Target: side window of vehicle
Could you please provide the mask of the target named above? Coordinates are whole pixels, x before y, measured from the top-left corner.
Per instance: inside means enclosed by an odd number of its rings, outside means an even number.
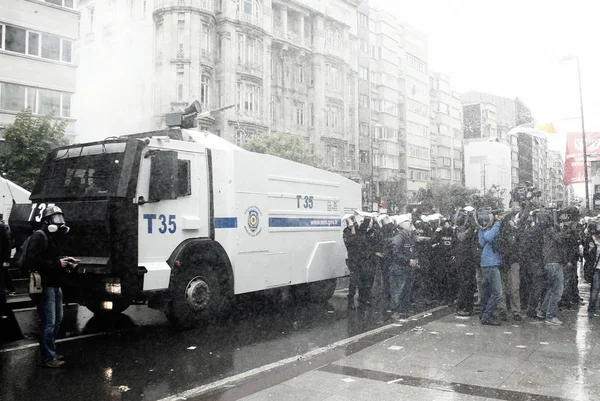
[[[191,195],[191,165],[190,160],[184,160],[178,159],[178,173],[176,191],[177,197],[182,196],[186,196]]]

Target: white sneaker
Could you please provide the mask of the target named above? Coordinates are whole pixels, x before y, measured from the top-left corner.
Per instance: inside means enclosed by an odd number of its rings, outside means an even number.
[[[558,317],[553,317],[553,318],[545,320],[546,324],[555,325],[561,325],[564,323],[557,318]]]

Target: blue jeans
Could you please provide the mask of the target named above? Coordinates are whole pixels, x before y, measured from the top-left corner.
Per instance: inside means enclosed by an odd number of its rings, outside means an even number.
[[[557,316],[558,310],[558,304],[562,296],[564,288],[564,284],[563,265],[559,263],[547,263],[544,267],[546,274],[547,291],[542,304],[542,312],[545,312],[547,319],[551,319]]]
[[[58,335],[59,329],[63,316],[62,291],[59,287],[44,287],[43,290],[41,303],[38,306],[38,311],[41,323],[40,330],[40,347],[38,361],[42,363],[56,358],[56,349],[55,342]]]
[[[390,272],[390,293],[391,303],[390,308],[393,312],[400,313],[408,312],[410,303],[410,299],[414,278],[414,273],[412,268],[405,268],[391,267]]]
[[[595,269],[592,283],[592,287],[590,293],[590,298],[588,308],[588,314],[596,313],[599,294],[600,292],[600,269]]]
[[[487,320],[492,319],[496,306],[502,296],[502,283],[500,271],[500,266],[488,266],[481,268],[483,276],[483,293],[481,297],[481,313],[480,315],[482,320]]]

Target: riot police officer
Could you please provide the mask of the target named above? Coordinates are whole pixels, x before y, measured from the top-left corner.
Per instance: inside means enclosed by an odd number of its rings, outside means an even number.
[[[455,240],[453,230],[448,220],[444,219],[441,225],[434,233],[432,239],[432,252],[431,269],[433,273],[431,279],[433,282],[433,294],[434,298],[446,304],[453,304],[458,290],[457,286],[458,282],[455,266],[452,262],[452,251]]]
[[[459,316],[469,316],[473,313],[474,305],[474,295],[476,288],[476,270],[479,266],[479,257],[477,242],[476,229],[476,225],[474,217],[474,208],[468,206],[459,210],[455,217],[455,234],[454,263],[456,267],[458,277],[457,314]]]
[[[346,215],[343,220],[344,224],[343,237],[347,251],[348,257],[346,261],[350,273],[349,278],[348,301],[348,309],[355,309],[354,300],[357,288],[358,278],[358,271],[359,273],[361,263],[364,259],[362,255],[364,251],[363,240],[359,234],[359,225],[355,215]]]

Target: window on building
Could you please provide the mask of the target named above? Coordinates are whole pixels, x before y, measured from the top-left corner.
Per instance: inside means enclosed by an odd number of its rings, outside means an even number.
[[[327,87],[334,89],[340,89],[341,85],[341,74],[340,70],[336,67],[326,63],[325,68],[325,83]]]
[[[360,94],[359,97],[359,103],[361,108],[368,108],[369,106],[368,96],[364,94]]]
[[[179,31],[184,31],[185,29],[185,13],[178,13],[178,21],[177,26]]]
[[[339,31],[333,28],[329,28],[327,34],[326,41],[325,43],[328,48],[335,51],[339,51],[341,46],[341,37]]]
[[[381,111],[392,115],[397,116],[398,114],[398,105],[395,103],[390,101],[384,100],[382,100],[381,105],[382,106]]]
[[[342,111],[341,107],[332,104],[328,104],[326,108],[325,121],[325,126],[331,131],[337,131],[341,130],[342,126]]]
[[[369,25],[369,20],[368,16],[359,12],[358,15],[358,22],[360,26],[368,27]]]
[[[88,32],[92,32],[94,31],[95,13],[95,8],[94,6],[90,6],[87,10],[88,10]]]
[[[359,135],[364,137],[368,137],[369,135],[368,123],[361,123],[363,122],[359,123]]]
[[[445,114],[449,114],[449,108],[448,104],[442,102],[438,102],[437,105],[437,111]]]
[[[27,54],[35,56],[40,56],[40,41],[39,37],[40,37],[39,33],[32,32],[28,32],[28,45]],[[1,26],[0,29],[1,31]]]
[[[360,39],[360,50],[365,53],[368,53],[369,51],[369,46],[367,41],[363,39]]]
[[[380,112],[382,109],[382,105],[381,100],[371,97],[371,111],[374,112]]]
[[[42,0],[44,1],[47,3],[48,3],[72,9],[73,7],[73,0]]]
[[[327,163],[329,167],[336,169],[340,169],[341,167],[341,162],[342,148],[338,146],[328,145],[326,145],[326,154],[328,163]]]
[[[66,62],[71,62],[72,60],[72,41],[62,39],[62,48],[61,61]]]
[[[218,105],[219,109],[221,107],[223,107],[223,98],[222,81],[220,80],[218,81],[216,81],[217,89]]]
[[[200,95],[200,99],[199,99],[201,106],[202,104],[203,109],[210,109],[210,77],[206,75],[202,75],[201,78]]]
[[[427,93],[427,85],[423,82],[419,80],[412,77],[408,76],[406,81],[407,83],[407,90],[411,91],[413,95],[417,94],[421,94],[426,95]]]
[[[260,21],[260,3],[256,0],[238,0],[238,4],[237,9],[239,18],[245,21],[256,23],[256,22]]]
[[[6,50],[21,53],[25,53],[26,35],[26,30],[24,29],[6,25],[5,28],[5,43],[4,47]]]
[[[370,45],[370,57],[376,59],[380,59],[381,57],[381,47],[374,45]]]
[[[407,110],[413,113],[424,116],[428,116],[428,107],[426,104],[416,101],[412,99],[407,99]]]
[[[304,103],[301,103],[297,102],[296,104],[295,102],[296,114],[296,124],[299,125],[304,125]]]
[[[310,103],[309,107],[310,119],[310,126],[313,127],[315,126],[315,116],[314,103]]]
[[[0,108],[6,110],[21,112],[25,108],[26,88],[23,86],[14,84],[2,83],[0,87]]]
[[[210,53],[211,48],[210,43],[211,39],[210,30],[210,26],[207,24],[202,24],[202,37],[201,46],[202,54],[205,55],[209,55]]]
[[[449,134],[449,128],[448,126],[441,124],[437,124],[438,132],[441,135],[448,136]]]
[[[296,82],[302,84],[306,81],[305,80],[304,67],[301,65],[297,65],[296,68]]]
[[[430,149],[426,147],[423,147],[415,145],[409,145],[409,155],[412,157],[427,160],[430,158]]]
[[[260,115],[261,87],[257,84],[252,82],[242,81],[238,81],[237,86],[237,95],[238,101],[237,106],[237,110],[247,115]]]
[[[359,67],[359,76],[360,78],[365,80],[369,80],[369,71],[367,68],[360,66]]]
[[[427,71],[427,64],[421,60],[415,57],[410,54],[407,54],[407,64],[411,67],[421,72],[426,73]]]
[[[367,151],[359,151],[359,163],[364,164],[365,164],[369,162],[369,152]]]
[[[398,61],[398,54],[392,50],[385,47],[381,47],[380,50],[380,58],[385,60],[392,64],[397,65]]]
[[[450,115],[455,118],[460,119],[460,110],[458,108],[452,107],[450,110]]]
[[[407,124],[408,132],[410,134],[422,137],[428,138],[429,136],[429,127],[409,121]]]
[[[184,94],[183,93],[183,85],[184,73],[182,72],[177,72],[177,84],[176,82],[177,100],[178,102],[182,102]]]
[[[242,147],[254,136],[254,132],[246,132],[245,130],[241,129],[236,131],[235,142],[237,146]]]
[[[237,56],[238,64],[242,65],[246,65],[254,67],[260,67],[262,59],[261,50],[262,42],[259,40],[251,36],[242,33],[238,33]]]
[[[415,181],[428,181],[430,178],[430,172],[426,170],[422,170],[409,168],[408,171],[408,175],[410,180]]]
[[[47,90],[38,90],[38,114],[46,115],[51,113],[56,116],[59,115],[61,110],[60,105],[60,93],[58,92]]]

